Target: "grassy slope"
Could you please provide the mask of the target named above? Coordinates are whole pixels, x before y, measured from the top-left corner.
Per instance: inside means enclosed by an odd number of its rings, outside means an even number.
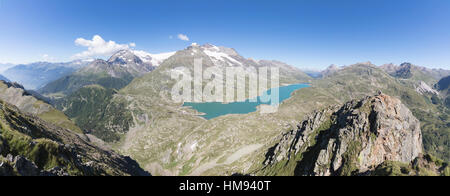
[[[66,76],[48,84],[46,86],[39,90],[39,93],[43,94],[49,97],[56,98],[61,98],[61,96],[68,95],[73,93],[84,86],[88,85],[97,84],[102,86],[106,88],[120,89],[127,85],[132,79],[132,77],[116,78],[112,77],[105,73],[97,73],[93,74],[85,73],[77,73],[67,76]]]
[[[73,119],[78,126],[87,132],[92,134],[108,142],[118,140],[123,132],[128,129],[132,119],[130,114],[122,103],[117,101],[111,102],[117,91],[113,89],[107,89],[99,85],[90,85],[82,88],[63,99],[56,101],[55,106],[62,111],[69,117]],[[113,116],[104,116],[109,113],[113,113]],[[113,122],[113,125],[107,125],[108,122]],[[109,130],[115,130],[113,132]]]

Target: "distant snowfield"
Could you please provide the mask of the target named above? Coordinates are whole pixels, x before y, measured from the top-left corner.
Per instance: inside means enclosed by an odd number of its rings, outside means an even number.
[[[213,61],[223,61],[227,62],[230,61],[233,63],[243,66],[244,65],[240,62],[236,60],[229,55],[224,52],[221,51],[219,47],[215,46],[210,47],[212,48],[206,48],[204,49],[204,53],[211,57]]]
[[[136,50],[132,52],[144,62],[146,63],[150,63],[154,66],[158,66],[165,60],[169,58],[175,54],[177,52],[171,52],[156,54],[152,54],[145,51],[140,50]]]

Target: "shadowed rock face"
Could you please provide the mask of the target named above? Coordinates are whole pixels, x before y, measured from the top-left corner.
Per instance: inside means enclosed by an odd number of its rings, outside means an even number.
[[[295,168],[295,175],[359,175],[372,171],[379,165],[387,161],[410,163],[422,153],[422,136],[419,122],[412,114],[408,108],[397,99],[380,93],[380,95],[367,97],[361,100],[348,102],[341,107],[335,106],[311,114],[300,124],[298,129],[285,134],[277,145],[267,154],[265,164],[270,167],[284,160],[293,161],[298,161]]]
[[[437,90],[442,91],[448,89],[449,89],[450,85],[450,76],[448,76],[443,78],[435,85],[435,86]]]

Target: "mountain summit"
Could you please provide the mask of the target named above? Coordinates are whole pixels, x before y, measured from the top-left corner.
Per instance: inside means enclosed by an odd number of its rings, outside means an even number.
[[[82,73],[89,74],[105,74],[117,78],[121,78],[136,77],[144,74],[153,70],[155,68],[149,63],[144,62],[130,50],[121,50],[116,53],[110,57],[107,61],[98,59],[93,62],[86,67],[77,72],[82,75]]]

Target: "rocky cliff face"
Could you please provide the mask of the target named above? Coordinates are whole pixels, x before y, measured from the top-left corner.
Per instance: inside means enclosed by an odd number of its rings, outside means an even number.
[[[265,170],[276,174],[280,168],[290,165],[296,165],[290,168],[295,175],[358,175],[369,173],[381,164],[387,161],[410,163],[422,153],[422,135],[419,122],[412,114],[408,108],[397,99],[383,94],[367,97],[361,100],[348,102],[342,106],[333,106],[310,115],[299,125],[297,129],[283,135],[281,140],[266,154]]]

